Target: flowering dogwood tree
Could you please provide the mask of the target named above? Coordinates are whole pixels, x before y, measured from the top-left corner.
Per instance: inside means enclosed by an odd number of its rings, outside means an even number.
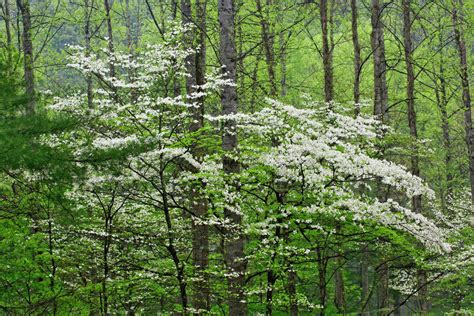
[[[135,56],[117,53],[103,57],[85,52],[82,47],[71,47],[70,66],[87,76],[93,75],[100,86],[94,92],[92,107],[88,107],[87,96],[80,93],[53,99],[48,107],[52,113],[66,115],[76,120],[75,129],[42,138],[43,143],[59,150],[67,151],[77,168],[74,184],[66,194],[74,224],[58,223],[54,235],[62,246],[57,251],[65,258],[82,263],[76,267],[58,271],[67,281],[64,286],[77,292],[93,310],[147,311],[148,301],[161,296],[161,309],[193,311],[189,285],[203,277],[190,262],[192,247],[189,243],[193,222],[207,225],[213,229],[212,243],[216,248],[235,237],[235,232],[243,229],[248,240],[245,257],[238,259],[246,262],[247,299],[266,293],[268,309],[274,304],[285,306],[295,305],[308,310],[326,308],[327,282],[331,278],[337,251],[342,243],[355,245],[373,239],[385,240],[387,247],[400,245],[400,238],[413,247],[423,245],[428,253],[448,253],[452,250],[448,240],[449,231],[428,218],[403,206],[400,199],[421,195],[431,202],[435,194],[422,180],[395,163],[376,158],[378,137],[385,128],[377,119],[361,115],[356,118],[347,115],[337,103],[319,103],[303,100],[292,106],[270,99],[262,110],[251,114],[206,115],[203,129],[191,133],[188,127],[193,121],[191,109],[196,106],[195,100],[206,94],[209,103],[222,86],[234,84],[215,75],[191,95],[175,95],[172,78],[186,75],[184,62],[191,51],[183,50],[174,40],[162,45],[150,46]],[[219,135],[225,132],[237,133],[240,139],[238,150],[229,154],[243,166],[241,173],[228,175],[223,170]],[[311,299],[296,292],[296,271],[300,269],[318,271],[319,303],[315,305]],[[203,271],[215,281],[236,273],[217,263]],[[381,183],[398,192],[397,198],[381,199],[372,193],[375,183]],[[209,210],[205,216],[195,216],[193,196],[197,195],[207,202]],[[224,215],[224,208],[243,216],[243,227],[235,227]],[[224,131],[228,119],[237,122],[237,131]],[[285,284],[291,288],[288,295],[272,295]],[[264,273],[267,277],[265,287],[257,282]],[[117,69],[115,78],[109,75],[110,64]],[[218,263],[222,258],[222,249],[214,254]],[[219,289],[216,295],[227,296],[225,289]],[[194,155],[196,146],[201,147],[199,156]],[[230,176],[237,185],[228,185]],[[64,258],[60,265],[71,266]]]

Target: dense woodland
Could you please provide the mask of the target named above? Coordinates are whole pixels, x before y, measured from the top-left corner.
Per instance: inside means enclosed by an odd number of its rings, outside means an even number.
[[[474,315],[474,136],[471,107],[474,41],[474,0],[0,0],[0,315],[444,315]]]

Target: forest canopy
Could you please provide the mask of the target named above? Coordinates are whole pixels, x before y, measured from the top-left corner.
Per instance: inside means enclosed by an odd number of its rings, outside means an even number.
[[[470,0],[391,1],[369,0],[51,0],[0,0],[0,315],[474,315],[474,134],[471,105],[474,41],[474,2]]]

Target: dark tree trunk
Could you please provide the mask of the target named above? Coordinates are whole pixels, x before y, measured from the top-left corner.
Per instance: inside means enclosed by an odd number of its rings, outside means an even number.
[[[277,94],[277,88],[275,70],[274,45],[274,34],[268,18],[267,10],[273,5],[271,0],[267,0],[266,3],[265,10],[262,5],[261,0],[256,0],[256,5],[257,11],[260,16],[261,33],[262,41],[264,49],[266,62],[267,66],[267,72],[269,80],[270,86],[270,97],[275,98]]]
[[[324,87],[325,101],[328,102],[333,100],[333,80],[332,51],[332,47],[330,47],[329,34],[328,19],[329,21],[328,12],[328,0],[320,0],[320,18],[322,34],[322,53],[324,73]]]
[[[383,12],[383,8],[381,5],[380,0],[371,0],[371,25],[372,29],[371,34],[371,45],[373,57],[374,71],[374,109],[373,113],[377,116],[380,121],[387,123],[388,117],[388,90],[386,82],[386,65],[385,54],[384,31],[382,16]],[[384,282],[389,273],[388,266],[383,262],[379,273],[378,271],[376,276],[377,284],[377,305],[379,309],[386,310],[388,309],[388,282]],[[381,181],[377,181],[379,199],[384,200],[387,198],[382,195],[383,186]],[[369,306],[368,301],[369,297],[366,297],[365,309]]]
[[[91,51],[91,21],[92,9],[93,5],[89,1],[91,0],[84,0],[84,14],[85,22],[84,26],[85,52],[86,56],[89,56]],[[93,87],[92,78],[91,74],[87,74],[86,78],[87,84],[87,98],[88,108],[91,109],[93,108]]]
[[[319,315],[324,316],[326,311],[327,291],[326,273],[327,271],[327,259],[326,259],[322,249],[318,246],[316,249],[318,269],[318,280],[319,298],[320,310]]]
[[[334,303],[337,309],[339,314],[345,314],[345,295],[344,288],[343,271],[344,261],[340,244],[337,247],[335,263],[336,265],[336,270],[334,274],[335,290]],[[340,232],[341,228],[340,224],[337,223],[335,228],[336,232]]]
[[[7,43],[8,48],[10,48],[12,44],[11,26],[11,22],[10,7],[9,0],[4,0],[3,8],[4,12],[4,16],[3,16],[5,24],[5,31],[6,35]]]
[[[270,95],[273,99],[277,97],[277,92],[275,70],[274,45],[274,34],[268,18],[268,11],[272,4],[272,0],[267,0],[264,8],[262,5],[261,0],[256,0],[256,7],[257,11],[260,16],[261,35],[265,56],[268,77],[270,85]],[[272,251],[270,266],[267,271],[266,301],[266,315],[272,315],[273,309],[273,304],[274,286],[277,278],[273,269],[273,263],[276,257],[276,253]],[[275,233],[276,239],[278,242],[280,235],[280,227],[277,227]],[[279,203],[283,203],[282,199]]]
[[[206,23],[207,15],[207,0],[196,0],[196,16],[198,28],[198,52],[196,56],[196,83],[199,87],[205,84],[206,62],[206,43],[207,21]],[[203,125],[204,109],[204,97],[200,97],[198,100],[199,108],[199,114],[196,119],[201,120],[201,126]],[[200,92],[200,88],[198,88],[198,92]]]
[[[471,208],[474,209],[474,131],[472,127],[471,99],[469,81],[468,66],[465,40],[460,23],[461,23],[459,15],[463,5],[462,0],[453,0],[453,5],[452,16],[455,39],[459,57],[460,71],[460,76],[462,88],[462,99],[464,110],[464,120],[466,136],[466,142],[468,147],[470,176],[471,198]]]
[[[186,76],[186,91],[188,95],[190,95],[195,92],[196,78],[196,54],[189,54],[186,58],[185,62],[186,64],[186,69],[188,76]],[[182,20],[183,26],[187,26],[192,23],[192,13],[191,0],[181,0],[181,10]],[[185,32],[184,37],[184,41],[187,48],[192,48],[194,43],[194,37],[193,30],[190,29]],[[192,109],[193,119],[197,116],[193,113],[197,113],[198,118],[197,122],[192,122],[191,126],[192,125],[199,124],[199,111]],[[195,131],[200,128],[198,126],[194,126],[190,128]]]
[[[354,51],[354,78],[353,95],[355,106],[355,116],[357,117],[360,112],[360,85],[361,63],[361,50],[359,41],[358,28],[358,15],[357,0],[351,0],[351,15],[352,35],[352,39]]]
[[[161,182],[162,189],[161,194],[163,202],[163,210],[165,217],[166,224],[168,237],[168,243],[166,247],[170,256],[173,261],[176,271],[176,278],[178,282],[179,288],[181,305],[183,309],[183,314],[187,314],[188,302],[187,289],[187,285],[185,277],[185,263],[181,261],[179,257],[177,248],[175,244],[174,229],[173,227],[169,203],[169,197],[168,193],[166,189],[166,185],[164,175],[164,171],[165,167],[163,163],[161,163],[160,168],[160,173],[159,177]]]
[[[288,281],[287,279],[288,285],[288,289],[287,289],[289,297],[290,313],[291,316],[296,316],[299,314],[298,310],[297,291],[296,287],[297,283],[297,275],[295,270],[294,269],[293,265],[290,265],[288,269],[288,277],[287,275]]]
[[[371,23],[372,27],[371,38],[371,45],[373,53],[374,67],[374,115],[379,116],[382,121],[386,121],[387,117],[388,99],[388,94],[386,80],[385,48],[384,39],[384,34],[382,18],[382,8],[379,0],[372,0],[371,13]]]
[[[209,230],[207,224],[197,223],[194,228],[193,239],[195,243],[193,246],[193,260],[199,271],[201,281],[196,284],[196,291],[194,299],[195,307],[199,309],[210,310],[210,298],[209,277],[205,271],[208,267],[209,257]],[[198,51],[196,55],[196,83],[198,87],[198,92],[202,92],[200,86],[205,85],[206,53],[206,18],[207,16],[206,1],[196,0],[196,14],[198,29]],[[206,199],[198,198],[195,211],[196,216],[206,220],[208,209]],[[199,122],[197,127],[203,127],[204,111],[204,97],[199,97],[197,101],[198,105],[197,113],[194,114],[194,119]]]
[[[205,271],[207,270],[209,253],[208,227],[205,222],[208,208],[205,199],[201,197],[198,189],[191,192],[192,210],[194,214],[193,227],[193,263],[195,267],[198,279],[194,285],[194,290],[192,300],[194,309],[198,310],[198,315],[203,312],[209,310],[210,306],[209,297],[210,299],[209,279]],[[188,31],[185,35],[186,46],[192,48],[196,39],[199,44],[197,52],[187,57],[186,62],[187,73],[191,76],[186,77],[186,92],[189,95],[200,90],[195,87],[205,84],[205,43],[206,11],[205,3],[198,1],[196,3],[196,11],[198,31],[197,37],[192,31]],[[191,122],[189,128],[190,132],[196,132],[203,127],[204,103],[203,97],[196,99],[197,107],[191,108]],[[183,25],[192,24],[192,8],[190,0],[182,0],[181,5],[182,20]],[[191,152],[198,158],[202,156],[202,149],[196,145]]]
[[[35,83],[34,74],[34,64],[33,45],[31,37],[31,26],[30,4],[29,0],[17,0],[17,5],[21,14],[22,18],[23,29],[22,38],[22,43],[24,58],[24,76],[26,88],[26,94],[27,98],[26,111],[27,114],[34,114],[36,107]]]
[[[417,123],[415,107],[415,76],[413,66],[413,48],[411,36],[411,27],[412,23],[411,16],[411,0],[403,0],[403,33],[404,51],[407,74],[407,86],[406,90],[407,96],[407,102],[408,122],[411,136],[414,143],[412,147],[411,160],[411,173],[416,176],[420,177],[419,160],[418,150],[416,142],[418,140],[417,127]],[[427,298],[427,289],[425,285],[418,293],[420,313],[426,314],[428,309]],[[412,197],[412,208],[415,213],[421,213],[422,209],[422,200],[420,195]],[[419,269],[418,274],[419,284],[422,285],[426,283],[426,272]]]
[[[379,311],[377,315],[383,316],[388,315],[389,305],[389,265],[385,262],[380,265],[378,272],[377,270],[378,279],[377,286],[378,284],[377,293],[377,307]]]
[[[241,228],[242,215],[227,207],[224,210],[225,217],[230,221],[231,227],[226,229],[225,252],[225,261],[229,273],[228,280],[229,298],[228,296],[229,310],[229,314],[238,316],[247,314],[247,305],[245,300],[244,289],[245,281],[244,277],[246,266],[244,259],[244,237]],[[234,4],[232,0],[218,0],[218,17],[220,25],[220,54],[221,64],[223,65],[226,77],[234,82],[237,82],[236,69],[236,59],[235,36],[234,22],[235,12]],[[237,134],[237,127],[234,119],[229,119],[224,122],[224,133],[222,139],[222,148],[224,152],[223,163],[224,172],[228,174],[230,179],[235,174],[240,173],[240,163],[233,156],[236,154],[238,141]],[[223,115],[231,115],[237,113],[237,94],[236,87],[228,85],[223,88],[221,99]],[[231,185],[238,185],[236,182]]]
[[[258,75],[260,67],[260,63],[262,56],[262,48],[260,48],[256,56],[256,59],[252,73],[251,79],[252,81],[251,89],[250,106],[250,111],[252,114],[255,110],[256,101],[257,97],[257,91],[259,87],[258,79]]]
[[[287,71],[286,58],[287,60],[286,53],[286,39],[285,32],[280,32],[279,34],[280,50],[280,56],[281,74],[280,83],[281,87],[280,96],[285,97],[287,93]]]
[[[114,48],[113,33],[111,17],[110,12],[111,8],[110,5],[109,0],[104,0],[104,5],[106,16],[107,31],[108,41],[108,49],[111,57],[114,53]],[[110,77],[115,77],[115,68],[113,64],[114,63],[109,63],[109,73]]]
[[[369,309],[369,303],[367,302],[370,294],[369,289],[369,273],[368,269],[369,263],[369,257],[368,259],[369,254],[368,245],[366,244],[361,247],[361,261],[360,265],[361,287],[362,292],[361,299],[361,312],[362,316],[366,316],[370,315]]]
[[[445,152],[444,163],[445,161],[445,177],[446,185],[441,194],[441,201],[445,210],[449,200],[452,196],[453,190],[453,174],[451,169],[452,161],[452,150],[450,130],[447,107],[448,103],[448,98],[447,96],[445,74],[443,52],[440,53],[439,75],[439,83],[437,79],[435,92],[438,106],[441,116],[441,125],[443,136],[443,145]]]
[[[126,27],[127,31],[126,33],[127,41],[127,45],[130,57],[128,58],[131,63],[135,58],[135,41],[134,39],[135,35],[134,26],[132,22],[132,13],[130,9],[130,0],[126,0]],[[131,88],[130,94],[130,98],[132,103],[136,103],[138,97],[137,92],[135,88]],[[133,69],[128,69],[128,78],[130,82],[134,82],[136,77],[136,71]]]

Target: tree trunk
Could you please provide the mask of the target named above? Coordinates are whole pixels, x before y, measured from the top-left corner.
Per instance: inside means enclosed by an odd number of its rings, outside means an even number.
[[[90,26],[92,10],[92,6],[88,0],[84,0],[84,14],[85,22],[84,26],[85,48],[85,52],[86,56],[89,56],[91,51],[91,30]],[[87,85],[87,98],[88,108],[91,109],[93,108],[93,90],[92,75],[88,73],[86,77]]]
[[[17,0],[17,5],[21,14],[22,18],[23,28],[22,39],[22,43],[24,58],[24,76],[26,88],[27,103],[26,106],[26,113],[30,115],[35,113],[36,106],[36,102],[34,72],[34,64],[33,45],[31,37],[31,27],[30,4],[29,0]]]
[[[411,23],[412,25],[411,15],[410,0],[403,0],[403,33],[404,51],[407,74],[407,86],[406,91],[407,95],[408,117],[408,122],[411,136],[414,143],[412,147],[411,160],[411,173],[415,176],[420,176],[419,161],[418,149],[416,143],[418,139],[415,105],[415,76],[413,66],[413,64],[411,30]],[[426,286],[424,286],[418,293],[420,311],[423,315],[427,313],[427,291]],[[422,209],[422,204],[421,195],[412,197],[412,208],[415,213],[421,213]],[[418,274],[420,280],[426,280],[426,272],[419,269]],[[424,282],[419,284],[422,285],[427,282]]]
[[[322,251],[321,247],[318,246],[316,249],[318,269],[318,278],[319,298],[320,310],[319,314],[320,316],[324,316],[325,315],[327,295],[326,271],[327,269],[327,260],[324,255]]]
[[[196,283],[196,291],[194,299],[195,307],[198,309],[210,310],[210,298],[209,277],[206,271],[208,267],[209,257],[209,231],[207,223],[195,225],[193,239],[195,243],[192,248],[196,250],[193,254],[193,259],[195,264],[198,268],[201,282]],[[198,29],[198,35],[199,47],[196,56],[196,83],[198,87],[197,92],[202,92],[200,86],[205,85],[206,53],[206,1],[196,0],[196,14]],[[208,209],[207,204],[205,199],[198,199],[195,211],[196,216],[205,219],[207,215]],[[197,98],[198,107],[195,119],[199,122],[199,126],[203,127],[204,113],[204,96]]]
[[[360,85],[361,63],[361,50],[359,41],[358,30],[358,15],[357,0],[351,0],[351,11],[352,33],[352,39],[354,51],[354,78],[353,95],[355,106],[355,116],[357,117],[360,112]]]
[[[224,215],[231,225],[226,231],[225,250],[225,260],[228,271],[228,277],[227,277],[229,292],[228,305],[229,303],[229,314],[238,316],[247,314],[247,305],[245,299],[244,291],[245,281],[244,277],[246,266],[244,259],[244,237],[241,228],[242,215],[236,212],[229,206],[224,209]],[[237,83],[236,68],[236,58],[235,37],[234,20],[235,12],[233,0],[218,0],[218,17],[220,25],[220,55],[221,63],[224,67],[225,77]],[[235,120],[231,118],[224,122],[224,133],[222,139],[222,148],[224,152],[223,163],[224,172],[228,174],[230,179],[235,174],[240,173],[240,163],[234,157],[237,151],[238,138],[237,137],[237,126]],[[237,94],[236,87],[232,85],[226,85],[223,89],[221,98],[223,115],[232,115],[237,113]],[[239,185],[233,181],[232,185]]]
[[[104,5],[106,16],[107,31],[108,41],[108,45],[109,55],[112,57],[114,53],[114,47],[113,34],[112,23],[110,13],[111,8],[110,5],[109,0],[104,0]],[[109,73],[110,77],[115,77],[115,68],[113,64],[114,63],[109,63]]]
[[[334,43],[333,34],[333,23],[334,9],[335,1],[330,1],[331,7],[328,13],[328,0],[320,0],[320,18],[322,34],[322,51],[324,74],[324,82],[325,102],[329,102],[333,100],[333,56]],[[343,312],[345,303],[344,300],[344,287],[342,273],[341,269],[337,269],[334,276],[335,284],[335,305],[339,312]]]
[[[12,44],[11,25],[11,20],[10,9],[9,0],[4,0],[4,16],[3,16],[5,24],[5,29],[7,40],[7,44],[8,48],[10,48]]]
[[[361,285],[362,294],[361,297],[361,307],[362,305],[361,312],[362,316],[369,316],[370,314],[369,310],[370,310],[368,301],[370,295],[369,288],[369,282],[368,259],[369,261],[368,245],[366,244],[361,247],[361,261],[360,265]]]
[[[374,67],[374,115],[379,116],[382,121],[386,121],[387,117],[388,100],[388,96],[386,80],[385,47],[384,40],[384,35],[382,19],[382,9],[379,0],[372,0],[371,15],[371,23],[372,27],[371,38],[371,45],[373,53]]]
[[[334,274],[335,290],[334,303],[337,309],[339,314],[345,314],[345,295],[344,291],[343,268],[343,257],[341,253],[341,247],[339,244],[337,247],[335,263],[336,265],[336,270]],[[341,228],[340,224],[337,223],[335,228],[336,232],[340,232]]]
[[[132,13],[130,9],[130,0],[126,0],[126,29],[127,45],[129,53],[129,61],[132,63],[135,58],[135,46],[134,33],[134,29],[132,21]],[[138,97],[136,88],[131,88],[130,94],[130,98],[132,103],[136,103]],[[135,81],[136,75],[136,70],[132,69],[128,69],[128,78],[131,83]]]
[[[322,53],[324,73],[324,87],[325,101],[328,102],[333,100],[333,79],[332,56],[332,48],[329,43],[328,20],[328,0],[320,0],[320,18],[322,34]]]
[[[298,309],[297,292],[296,288],[297,282],[297,274],[292,265],[289,266],[288,275],[288,289],[287,289],[289,297],[290,313],[291,316],[296,316],[299,314]]]
[[[277,88],[275,70],[274,45],[274,34],[270,25],[267,12],[268,8],[273,5],[271,0],[267,0],[266,3],[265,12],[260,0],[256,0],[256,5],[257,11],[260,16],[261,33],[262,41],[264,49],[266,62],[267,66],[267,72],[270,85],[270,97],[275,98],[277,94]]]
[[[378,272],[378,276],[377,301],[378,315],[383,316],[388,315],[389,305],[389,266],[385,261],[380,267]]]
[[[452,160],[452,150],[450,130],[447,107],[448,103],[448,98],[447,96],[445,74],[443,52],[440,55],[439,74],[439,83],[436,79],[436,87],[435,91],[437,103],[441,116],[441,125],[443,136],[443,145],[445,152],[444,162],[445,164],[445,179],[446,185],[441,194],[441,199],[443,207],[445,210],[449,200],[452,196],[453,190],[453,174],[451,170]],[[440,39],[440,43],[442,43],[442,39]]]
[[[280,50],[280,54],[281,76],[280,83],[281,87],[280,96],[285,97],[287,93],[287,73],[286,58],[287,60],[286,53],[286,45],[285,32],[280,32],[279,34]]]
[[[260,16],[261,35],[265,56],[268,77],[270,85],[270,97],[275,98],[277,97],[277,92],[275,70],[274,45],[274,34],[270,25],[268,17],[268,9],[272,4],[272,0],[267,0],[265,8],[262,5],[261,0],[256,0],[256,7],[257,11]],[[266,315],[272,315],[273,309],[273,304],[274,286],[277,278],[272,267],[276,257],[276,253],[272,250],[270,266],[267,271],[266,301]],[[280,232],[280,227],[277,227],[275,234],[278,243]],[[278,202],[282,205],[283,200],[278,199],[277,195]],[[274,141],[274,145],[277,145],[276,141]]]
[[[209,248],[208,231],[208,227],[205,221],[208,210],[206,200],[201,197],[199,191],[193,189],[191,196],[192,209],[194,214],[192,239],[193,237],[193,263],[195,267],[198,281],[194,282],[194,290],[192,300],[194,309],[200,314],[210,309],[210,299],[209,279],[206,273],[208,266]],[[196,38],[199,43],[197,53],[189,55],[186,59],[186,65],[188,77],[186,77],[186,91],[188,96],[195,92],[199,92],[199,88],[195,87],[205,84],[205,29],[206,9],[205,4],[197,0],[196,5],[198,32],[197,36],[190,31],[185,34],[186,47],[192,48]],[[196,100],[197,106],[191,108],[191,122],[189,128],[191,133],[196,132],[203,127],[204,103],[204,99],[201,97]],[[181,12],[183,25],[187,25],[192,23],[192,9],[190,0],[183,0],[181,3]],[[199,158],[203,154],[201,149],[197,145],[192,151],[195,156]]]
[[[460,70],[460,74],[462,89],[462,98],[464,110],[464,118],[466,137],[466,142],[468,147],[470,176],[471,198],[471,208],[474,212],[474,131],[472,127],[471,98],[470,91],[466,47],[464,37],[460,23],[461,23],[459,15],[462,14],[462,7],[463,5],[462,0],[453,0],[453,5],[452,16],[455,39],[459,57]]]

